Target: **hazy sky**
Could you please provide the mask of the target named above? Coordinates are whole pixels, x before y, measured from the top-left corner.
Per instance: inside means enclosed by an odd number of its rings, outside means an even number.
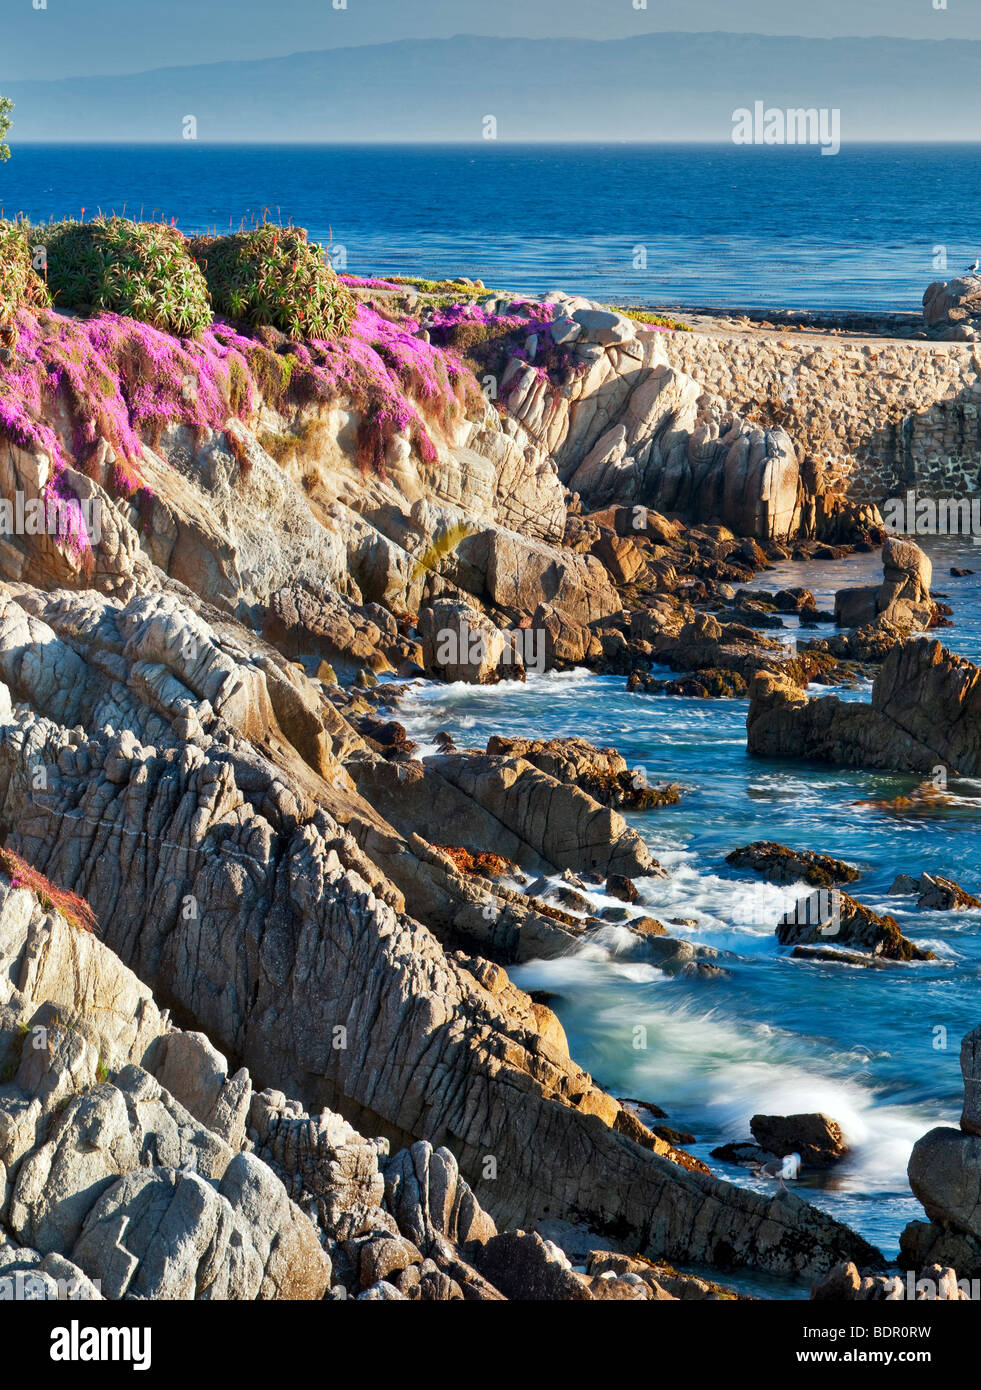
[[[981,0],[946,0],[946,8],[935,8],[942,0],[646,0],[646,7],[638,0],[347,0],[347,9],[334,9],[341,0],[3,0],[0,81],[140,71],[151,67],[277,56],[299,51],[408,38],[445,37],[460,33],[502,36],[612,38],[652,30],[719,30],[828,37],[884,35],[925,39],[981,38]]]

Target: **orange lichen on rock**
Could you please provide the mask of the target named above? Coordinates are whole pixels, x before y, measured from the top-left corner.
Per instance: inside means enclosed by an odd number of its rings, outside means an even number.
[[[450,858],[461,872],[465,874],[491,878],[506,876],[514,867],[507,859],[490,852],[472,852],[462,847],[434,846]]]

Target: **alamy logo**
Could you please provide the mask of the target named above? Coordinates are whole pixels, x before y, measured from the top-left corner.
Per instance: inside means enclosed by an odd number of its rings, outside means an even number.
[[[442,667],[470,664],[479,667],[492,661],[498,638],[503,639],[501,653],[496,663],[498,667],[511,665],[544,674],[546,668],[545,633],[542,629],[520,628],[490,633],[473,629],[464,621],[457,627],[440,629],[436,636],[435,656],[437,664]]]
[[[951,535],[970,536],[974,544],[981,544],[981,497],[962,497],[932,498],[919,495],[911,488],[903,497],[888,499],[882,506],[883,525],[893,535]]]
[[[757,100],[752,108],[739,108],[732,113],[732,142],[739,145],[819,145],[823,156],[837,155],[841,147],[841,114],[838,108],[767,108],[762,100]]]
[[[74,1319],[69,1326],[55,1327],[51,1333],[50,1359],[54,1361],[68,1361],[131,1362],[134,1370],[141,1371],[149,1369],[151,1364],[151,1329],[147,1327],[139,1328],[100,1326],[82,1326]]]
[[[822,937],[834,937],[840,935],[841,925],[841,895],[839,890],[819,889],[797,900],[793,908],[785,914],[781,920],[781,925],[793,925],[815,928]]]
[[[14,1274],[0,1277],[0,1301],[75,1301],[84,1290],[81,1280],[74,1278],[55,1278],[46,1274],[42,1275],[30,1270],[19,1270]],[[101,1280],[93,1279],[87,1282],[97,1292],[101,1292]]]
[[[67,538],[88,542],[91,546],[98,545],[102,535],[102,499],[61,499],[49,497],[28,497],[18,490],[11,499],[0,497],[0,537],[47,535],[60,540]]]

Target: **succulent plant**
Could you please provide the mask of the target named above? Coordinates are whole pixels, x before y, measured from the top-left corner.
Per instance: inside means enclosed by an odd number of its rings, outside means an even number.
[[[108,311],[124,315],[180,337],[194,337],[210,325],[212,317],[208,288],[199,268],[189,253],[187,240],[175,228],[156,223],[139,223],[120,217],[98,218],[88,222],[67,221],[37,230],[36,236],[46,246],[49,287],[57,307],[87,312]]]
[[[17,333],[12,323],[18,309],[25,308],[33,311],[50,306],[50,297],[44,280],[33,267],[33,252],[29,227],[21,221],[0,221],[0,331],[3,335],[2,347],[13,348]]]
[[[305,229],[266,223],[256,228],[224,236],[200,236],[191,241],[190,250],[205,275],[216,311],[232,320],[255,326],[272,326],[293,339],[333,340],[347,334],[356,308],[351,292],[339,281],[320,244],[308,241]]]

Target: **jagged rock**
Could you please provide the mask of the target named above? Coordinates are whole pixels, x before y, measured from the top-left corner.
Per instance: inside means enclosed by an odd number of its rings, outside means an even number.
[[[418,833],[432,844],[456,843],[476,853],[493,844],[495,852],[529,870],[550,873],[560,870],[614,872],[632,876],[661,872],[637,834],[628,828],[619,814],[599,804],[573,784],[558,781],[520,757],[457,753],[433,756],[418,764],[361,763],[351,767],[360,793],[404,834]]]
[[[901,1234],[899,1263],[905,1269],[918,1271],[934,1264],[953,1268],[960,1278],[975,1279],[981,1277],[981,1241],[965,1233],[927,1222],[918,1221],[909,1223]]]
[[[981,1136],[981,1026],[966,1035],[962,1041],[960,1062],[964,1083],[965,1100],[961,1120],[961,1129],[966,1133]]]
[[[812,700],[785,678],[762,672],[753,682],[747,722],[748,750],[754,754],[930,774],[939,766],[952,775],[975,776],[981,773],[981,671],[971,663],[948,652],[935,640],[920,638],[892,649],[874,682],[871,705],[845,703],[832,696]]]
[[[781,945],[833,944],[837,948],[856,948],[886,960],[908,961],[934,959],[933,954],[904,937],[892,916],[879,915],[844,892],[818,890],[802,899],[777,923],[776,934]]]
[[[74,942],[49,994],[0,1005],[50,1031],[49,1045],[15,1057],[18,1033],[1,1026],[3,1066],[17,1063],[2,1127],[5,1222],[97,1270],[115,1296],[360,1297],[373,1301],[494,1296],[431,1215],[454,1152],[462,1181],[486,1218],[528,1228],[546,1213],[614,1226],[633,1247],[673,1258],[813,1274],[840,1259],[876,1261],[865,1241],[789,1193],[768,1199],[722,1183],[676,1153],[574,1064],[555,1015],[514,987],[499,964],[458,950],[468,939],[504,957],[518,935],[565,948],[581,928],[538,912],[512,890],[469,883],[438,845],[460,845],[452,809],[464,807],[482,853],[511,835],[530,869],[639,874],[656,867],[614,810],[518,758],[456,757],[390,764],[355,730],[321,686],[281,655],[336,661],[343,677],[420,660],[414,618],[441,601],[489,606],[495,622],[542,621],[552,648],[613,665],[628,658],[621,599],[591,547],[563,547],[567,505],[549,453],[561,454],[566,478],[620,416],[630,437],[627,488],[770,534],[798,525],[797,465],[785,435],[750,428],[658,360],[657,336],[623,326],[623,341],[575,343],[587,370],[567,395],[551,393],[542,373],[515,368],[514,421],[472,402],[435,436],[424,460],[403,433],[389,443],[384,476],[357,468],[353,403],[315,403],[287,422],[266,401],[261,437],[169,427],[141,462],[148,512],[140,531],[124,503],[87,589],[77,568],[40,547],[16,555],[16,582],[0,588],[0,678],[11,699],[0,754],[0,826],[8,844],[59,885],[90,900],[103,942]],[[410,1153],[427,1251],[408,1238],[383,1202],[380,1143],[362,1139],[352,1124],[397,1143],[428,1142],[434,1154]],[[45,1004],[85,1001],[73,966],[92,967],[95,948],[116,951],[145,984],[95,969],[95,993],[124,1016],[97,1031],[55,1028]],[[711,525],[684,547],[691,584],[748,581],[756,553]],[[681,556],[647,555],[678,535],[647,510],[644,559],[661,590],[650,625],[670,634],[691,608],[668,598]],[[31,922],[10,952],[20,993],[59,960],[58,930]],[[386,813],[402,792],[446,821],[437,840]],[[178,1041],[147,993],[155,987],[208,1042]],[[90,466],[106,483],[118,460],[102,447]],[[626,577],[633,552],[610,543],[607,561]],[[667,953],[706,970],[691,943],[673,943]],[[563,1283],[563,1263],[549,1252],[538,1271]],[[367,706],[334,692],[353,718]],[[228,1080],[224,1055],[247,1067]],[[409,1159],[395,1157],[407,1192]],[[597,455],[598,474],[618,480]]]
[[[492,1236],[473,1255],[480,1273],[508,1298],[523,1301],[589,1301],[592,1296],[586,1281],[573,1271],[567,1258],[559,1248],[536,1233],[526,1233],[520,1230]]]
[[[251,1078],[243,1068],[230,1077],[227,1061],[210,1043],[203,1034],[176,1030],[162,1036],[154,1047],[152,1068],[161,1085],[207,1128],[219,1135],[235,1152],[243,1147],[247,1119],[252,1098]]]
[[[501,530],[481,532],[462,541],[457,552],[482,577],[483,589],[475,594],[510,614],[531,617],[542,603],[547,604],[565,623],[588,627],[620,612],[622,606],[604,566],[594,556],[583,556]]]
[[[857,880],[860,876],[860,872],[843,861],[810,850],[796,851],[770,841],[760,841],[731,852],[726,857],[726,862],[736,868],[752,869],[773,883],[790,884],[803,881],[818,887],[828,887]]]
[[[311,830],[296,831],[290,879],[303,909],[291,949],[272,953],[271,924],[289,922],[288,900],[261,899],[267,941],[256,961],[270,963],[239,987],[241,999],[256,999],[252,1010],[240,1014],[226,991],[215,987],[222,968],[215,947],[224,934],[235,959],[247,966],[250,954],[234,946],[252,917],[228,836],[222,854],[205,857],[193,880],[180,865],[193,866],[195,840],[175,824],[158,819],[159,830],[146,851],[161,856],[160,881],[174,881],[169,917],[164,894],[139,895],[145,923],[138,943],[125,935],[132,908],[115,875],[119,859],[107,849],[89,864],[88,889],[107,937],[138,956],[151,977],[166,963],[171,991],[212,1037],[244,1058],[260,1076],[272,1073],[301,1095],[319,1074],[321,1090],[366,1113],[383,1113],[387,1126],[428,1131],[434,1144],[451,1137],[462,1153],[464,1172],[480,1181],[482,1156],[492,1141],[505,1182],[486,1183],[487,1197],[474,1190],[497,1218],[520,1223],[547,1205],[554,1211],[610,1208],[611,1196],[642,1242],[653,1212],[660,1210],[657,1243],[664,1251],[694,1250],[695,1211],[702,1210],[707,1235],[697,1234],[697,1250],[712,1259],[761,1261],[768,1267],[818,1268],[853,1249],[856,1237],[804,1204],[785,1208],[678,1167],[671,1159],[626,1142],[610,1128],[620,1107],[595,1089],[573,1065],[540,1042],[530,1005],[523,1026],[518,1025],[519,992],[492,995],[439,950],[421,927],[402,924],[391,910],[354,883]],[[476,1053],[452,1040],[459,1019],[475,1008],[490,1028],[512,1029],[505,1063],[483,1048]],[[590,1156],[564,1189],[545,1154],[529,1137],[546,1123],[554,1137],[548,1149],[558,1154],[588,1132]],[[449,1066],[486,1088],[494,1116],[476,1127],[462,1087],[458,1106],[448,1102],[441,1079]],[[265,972],[274,964],[320,958],[327,974],[270,976]],[[370,1027],[349,1037],[346,1050],[331,1047],[335,1022],[370,1018]],[[517,1110],[510,1082],[523,1055],[529,1089]],[[232,781],[225,781],[220,813],[226,826],[233,811]],[[179,911],[186,887],[199,906],[197,918],[183,919]],[[197,834],[207,836],[206,805],[195,808]],[[448,1014],[431,1012],[436,999],[457,1000]],[[183,944],[193,948],[193,973],[182,968]],[[330,990],[329,979],[352,991],[348,1002]],[[55,779],[48,793],[58,799],[70,785]],[[248,844],[253,857],[264,853],[253,828]],[[99,768],[99,744],[93,745],[88,769]],[[375,998],[365,1003],[364,981],[374,982]],[[223,886],[230,871],[237,889],[231,896]],[[166,849],[184,838],[180,859]],[[352,914],[360,914],[361,926],[351,937]],[[276,880],[286,887],[286,860]],[[288,1012],[278,1006],[285,996],[292,1001]],[[187,803],[183,790],[172,805]]]
[[[622,755],[613,748],[598,749],[584,739],[576,737],[547,740],[534,740],[493,736],[487,742],[487,753],[494,756],[520,757],[555,779],[578,787],[601,804],[618,809],[641,810],[651,807],[678,803],[681,789],[674,785],[649,787],[642,769],[630,769]]]
[[[624,324],[612,330],[622,341],[598,343],[573,332],[566,340],[572,367],[563,386],[554,386],[527,364],[513,360],[502,381],[510,411],[555,455],[562,478],[594,510],[618,504],[642,504],[707,520],[720,517],[743,534],[763,538],[791,532],[799,515],[797,495],[799,468],[792,444],[784,431],[755,429],[684,374],[669,366],[660,334]],[[583,307],[558,296],[558,317],[572,322]],[[608,314],[596,306],[585,312]]]
[[[964,890],[954,881],[938,875],[931,875],[925,872],[921,876],[918,884],[919,894],[917,907],[932,910],[961,910],[981,908],[981,900]]]
[[[838,1265],[814,1285],[811,1291],[811,1299],[818,1301],[902,1301],[911,1298],[915,1301],[967,1301],[969,1295],[958,1286],[957,1274],[954,1269],[936,1264],[924,1268],[916,1281],[910,1281],[897,1276],[863,1273],[852,1263]]]
[[[831,1118],[823,1114],[799,1114],[784,1117],[756,1115],[751,1119],[750,1128],[754,1138],[763,1149],[779,1158],[795,1152],[799,1154],[804,1165],[811,1166],[827,1166],[838,1162],[846,1156],[848,1151],[840,1126]]]

